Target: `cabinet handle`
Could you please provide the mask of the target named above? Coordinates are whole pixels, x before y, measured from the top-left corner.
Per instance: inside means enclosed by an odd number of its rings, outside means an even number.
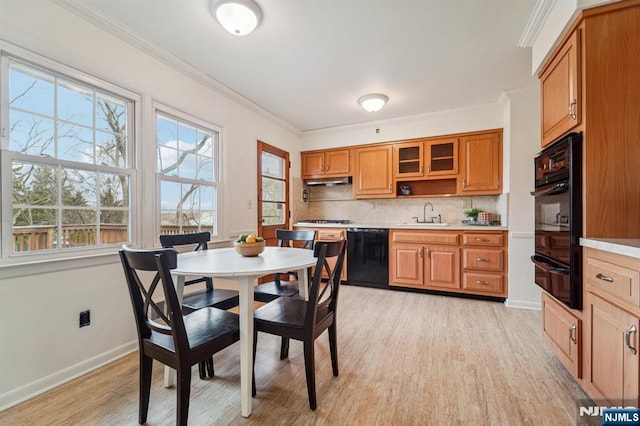
[[[324,172],[325,171],[325,167],[323,163],[321,166],[321,171]]]
[[[423,255],[423,250],[425,249],[421,248],[420,248],[419,253],[419,255],[422,259]]]
[[[482,281],[478,280],[477,282],[476,280],[476,284],[481,285],[487,285],[490,283],[486,281]]]
[[[463,179],[462,184],[462,188],[466,188],[466,179]]]
[[[392,190],[392,184],[389,184],[389,192],[393,191]]]
[[[489,240],[487,239],[481,238],[477,238],[476,241],[479,242],[489,242]]]
[[[481,262],[489,262],[490,260],[486,258],[477,258],[476,261]]]
[[[636,333],[637,330],[635,325],[632,325],[625,333],[625,342],[626,346],[627,346],[632,354],[635,355],[637,352],[636,348],[631,346],[630,342],[631,338],[631,333]]]
[[[432,172],[431,171],[431,166],[429,165],[427,169],[428,173]]]
[[[330,164],[326,166],[326,171],[329,171],[330,169]]]
[[[569,106],[569,110],[568,112],[571,119],[576,120],[576,114],[574,110],[575,104],[576,106],[577,100],[575,99],[573,99],[570,104]]]
[[[598,273],[597,275],[596,273],[596,278],[610,283],[614,282],[614,280],[611,276],[607,276],[600,273]]]
[[[574,324],[569,328],[569,339],[575,344],[577,344],[577,340],[575,336],[575,332],[577,331],[577,326],[578,325]]]
[[[428,249],[427,248],[426,253],[427,258],[430,258],[430,250]]]
[[[420,165],[419,170],[420,173],[423,173],[423,165]]]

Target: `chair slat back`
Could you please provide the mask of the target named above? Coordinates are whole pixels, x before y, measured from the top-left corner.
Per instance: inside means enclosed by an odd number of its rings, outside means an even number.
[[[170,271],[177,266],[177,252],[170,248],[146,250],[134,249],[124,246],[119,252],[125,275],[137,326],[139,342],[142,346],[142,339],[151,337],[152,331],[172,336],[176,350],[188,344],[180,307]],[[166,314],[153,299],[156,288],[160,282],[162,286],[162,291],[167,309]],[[162,324],[152,318],[154,313],[162,322]],[[148,273],[143,274],[139,272],[156,272],[152,275]]]
[[[293,247],[293,242],[303,242],[302,248],[313,249],[316,232],[315,230],[297,230],[277,229],[275,233],[278,240],[278,247]]]
[[[307,309],[305,321],[306,326],[311,326],[316,323],[317,310],[324,307],[335,314],[337,307],[337,303],[341,276],[346,248],[346,240],[326,242],[320,241],[315,243],[314,251],[314,255],[317,259],[309,293],[309,306],[314,309]],[[328,277],[327,281],[323,283],[322,276],[324,270]],[[328,259],[336,259],[332,267]]]
[[[160,235],[159,239],[162,246],[166,248],[174,248],[187,245],[194,245],[193,251],[204,250],[208,250],[208,242],[210,241],[211,235],[207,230],[202,232],[179,234],[172,234]],[[207,288],[212,289],[213,287],[213,280],[209,277],[202,277],[185,281],[185,286],[203,282],[206,283]]]

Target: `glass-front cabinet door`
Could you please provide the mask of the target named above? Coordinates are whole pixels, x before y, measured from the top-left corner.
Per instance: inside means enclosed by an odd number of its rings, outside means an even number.
[[[424,177],[424,144],[423,140],[397,144],[393,144],[394,152],[395,174],[395,178]]]
[[[458,172],[458,138],[442,138],[440,139],[432,139],[425,142],[426,160],[427,165],[426,176],[435,176],[439,177],[448,176],[455,176]]]

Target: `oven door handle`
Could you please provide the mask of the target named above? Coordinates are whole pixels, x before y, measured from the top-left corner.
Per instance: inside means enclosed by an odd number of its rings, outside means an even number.
[[[538,191],[534,191],[530,193],[533,196],[542,196],[558,194],[566,192],[569,190],[569,185],[566,183],[560,183],[551,187],[543,189]]]
[[[570,270],[566,268],[557,267],[546,262],[542,261],[535,255],[530,257],[534,264],[538,266],[546,272],[559,275],[569,275]]]

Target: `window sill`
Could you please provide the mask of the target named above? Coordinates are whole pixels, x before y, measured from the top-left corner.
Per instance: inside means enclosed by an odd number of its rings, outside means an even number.
[[[0,281],[7,279],[74,269],[79,269],[117,263],[121,262],[118,255],[119,246],[101,249],[91,250],[91,254],[83,254],[79,251],[75,253],[65,253],[66,256],[60,257],[61,253],[49,253],[48,256],[44,254],[40,255],[36,254],[30,255],[15,256],[7,259],[0,259]],[[210,249],[229,247],[231,246],[231,239],[212,240],[209,244]]]

